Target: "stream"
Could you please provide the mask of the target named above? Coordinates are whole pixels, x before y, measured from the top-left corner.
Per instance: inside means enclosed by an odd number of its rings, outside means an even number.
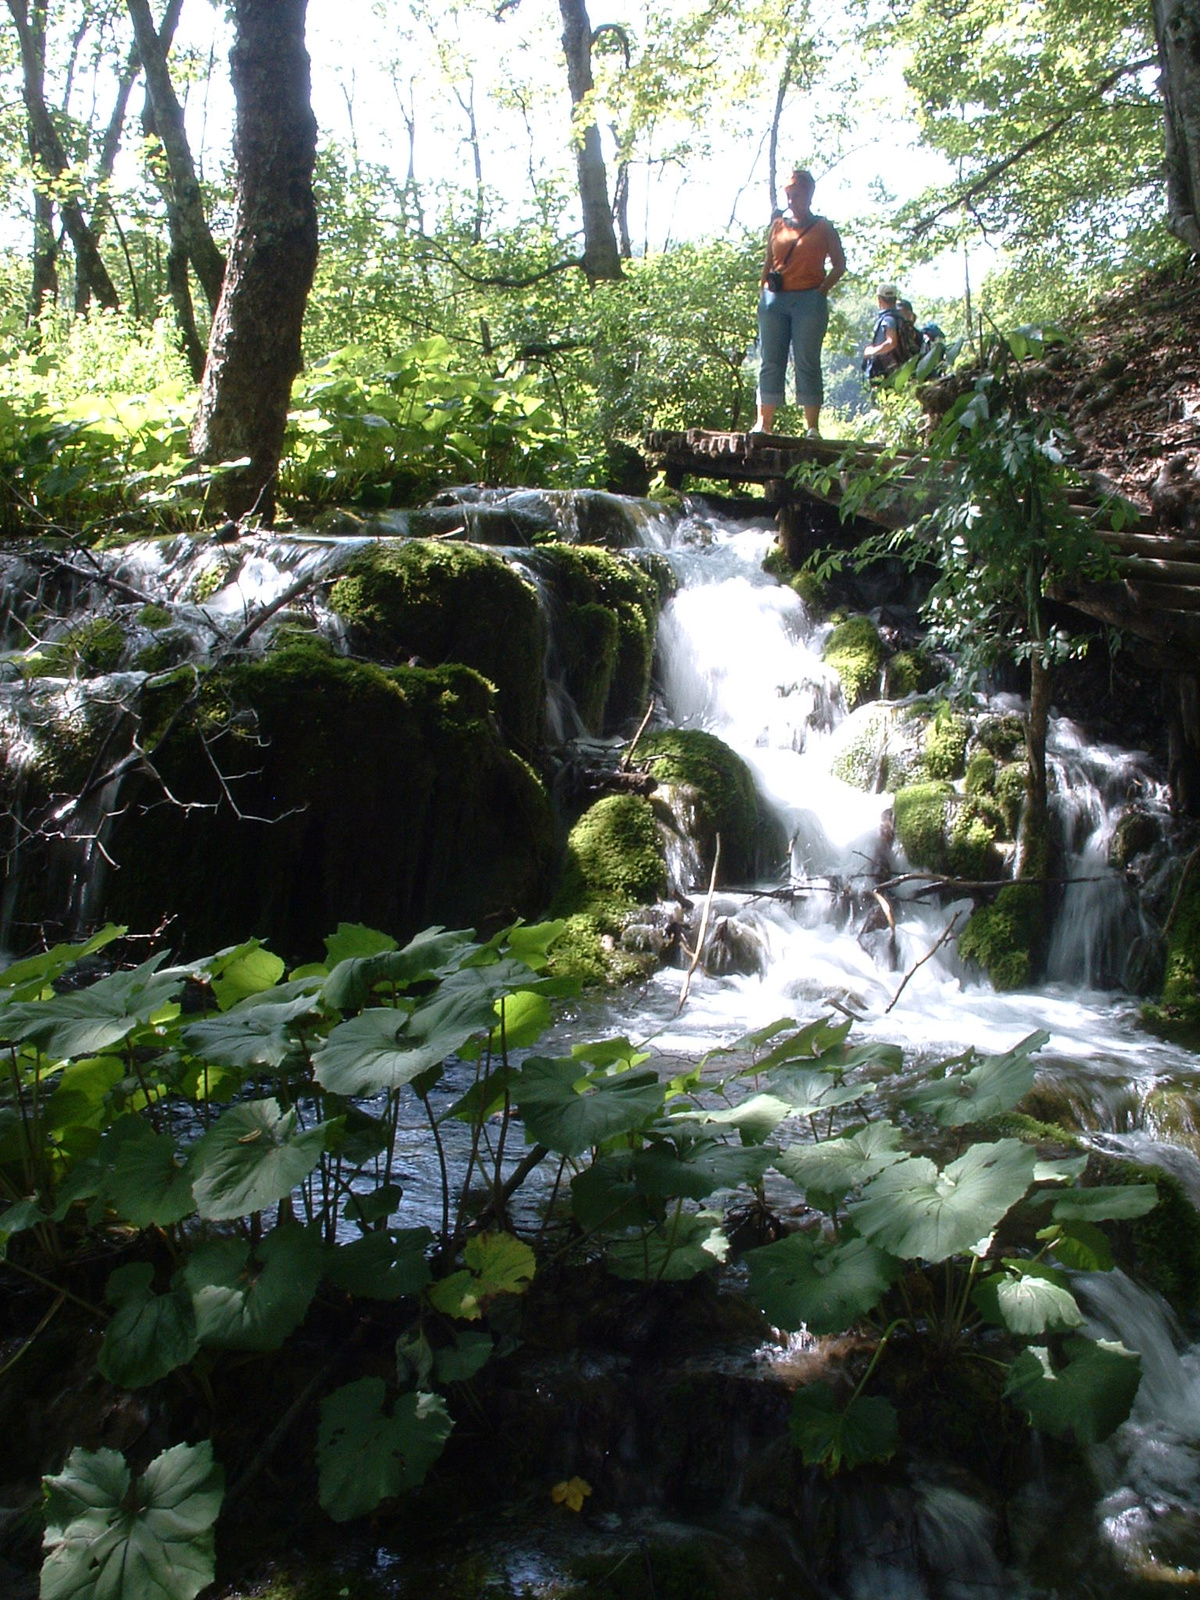
[[[820,657],[830,625],[814,620],[798,596],[761,571],[775,531],[768,519],[731,521],[693,500],[682,515],[631,505],[626,538],[666,556],[679,584],[660,621],[655,677],[663,723],[715,733],[744,758],[787,843],[787,871],[713,897],[712,916],[731,927],[752,971],[716,976],[698,970],[680,1010],[681,969],[665,966],[642,986],[574,1003],[542,1051],[616,1033],[646,1044],[672,1069],[781,1016],[804,1022],[835,1012],[854,1018],[852,1042],[883,1041],[904,1047],[906,1079],[970,1046],[991,1054],[1043,1028],[1050,1040],[1038,1057],[1037,1116],[1076,1127],[1094,1146],[1164,1166],[1200,1205],[1196,1055],[1141,1031],[1138,997],[1123,986],[1146,929],[1136,893],[1107,859],[1114,825],[1131,800],[1169,826],[1166,785],[1146,755],[1089,742],[1076,724],[1054,716],[1049,751],[1052,804],[1066,848],[1068,886],[1052,932],[1047,981],[1034,990],[998,994],[958,958],[954,936],[970,913],[970,901],[940,902],[903,883],[891,894],[892,922],[870,916],[872,884],[907,867],[889,828],[890,793],[862,793],[831,774],[832,764],[879,714],[874,703],[847,715],[836,676]],[[967,1595],[1067,1600],[1157,1592],[1157,1585],[1200,1589],[1200,1345],[1159,1298],[1117,1273],[1077,1279],[1092,1331],[1141,1352],[1144,1375],[1132,1417],[1089,1457],[1091,1483],[1066,1482],[1049,1467],[1007,1508],[987,1503],[930,1462],[914,1461],[900,1506],[877,1486],[845,1489],[836,1508],[842,1559],[832,1582],[750,1578],[736,1594],[813,1596],[813,1600],[960,1600]],[[199,653],[310,572],[337,572],[357,536],[257,536],[184,620]],[[173,596],[195,587],[198,568],[228,560],[224,552],[180,542],[135,545],[102,558],[108,571],[140,592]],[[739,1504],[735,1484],[706,1536],[741,1543],[777,1573],[806,1570],[792,1530]],[[550,1596],[559,1553],[533,1535],[495,1552],[492,1568],[516,1592]],[[400,1156],[412,1222],[438,1191],[423,1124],[414,1121]],[[80,917],[96,892],[98,828],[83,820],[74,868]],[[664,1522],[650,1507],[603,1524],[614,1549]],[[385,1550],[372,1557],[402,1595],[436,1591]],[[692,851],[673,855],[673,893],[702,898]],[[0,680],[0,712],[10,742],[19,736],[18,702],[28,689]],[[579,725],[561,684],[549,686],[554,724],[566,735]],[[444,520],[486,518],[501,496],[450,507]],[[69,687],[48,679],[33,694],[105,693],[105,679]],[[746,1351],[748,1374],[781,1358],[779,1352]],[[9,603],[8,648],[19,645],[22,615]],[[565,525],[576,513],[565,495],[553,510]],[[1020,709],[1011,696],[991,701],[995,713]],[[402,513],[382,533],[410,532]],[[318,625],[336,637],[336,620],[321,612]],[[113,806],[113,794],[99,794],[96,815]],[[535,1187],[522,1200],[536,1215]],[[440,1093],[458,1092],[452,1073]]]

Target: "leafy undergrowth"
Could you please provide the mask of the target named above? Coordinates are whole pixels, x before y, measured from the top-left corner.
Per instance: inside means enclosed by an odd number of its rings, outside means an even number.
[[[0,1029],[10,1068],[0,1107],[0,1248],[10,1295],[0,1411],[22,1461],[42,1457],[45,1600],[190,1600],[214,1578],[218,1548],[234,1568],[262,1549],[262,1516],[285,1497],[284,1537],[310,1540],[317,1505],[330,1529],[388,1510],[417,1538],[451,1512],[475,1514],[481,1493],[537,1492],[553,1439],[590,1437],[577,1415],[539,1426],[556,1385],[503,1376],[518,1347],[563,1349],[607,1311],[631,1351],[657,1298],[680,1335],[679,1296],[712,1284],[737,1244],[748,1272],[750,1312],[779,1330],[852,1337],[825,1377],[796,1388],[780,1438],[797,1472],[851,1470],[897,1453],[913,1364],[992,1372],[986,1403],[1081,1445],[1104,1437],[1127,1416],[1140,1379],[1137,1353],[1085,1336],[1067,1270],[1112,1267],[1104,1223],[1141,1218],[1158,1203],[1154,1183],[1084,1184],[1086,1157],[1046,1160],[1019,1138],[988,1139],[985,1122],[1013,1108],[1032,1087],[1041,1034],[997,1057],[961,1056],[936,1068],[903,1100],[904,1124],[883,1113],[879,1089],[903,1064],[897,1047],[849,1043],[849,1023],[778,1021],[668,1079],[627,1039],[578,1044],[560,1058],[534,1053],[568,981],[545,976],[546,952],[562,925],[515,926],[487,941],[435,927],[404,946],[362,926],[340,926],[320,962],[291,971],[257,940],[180,967],[155,958],[87,982],[119,928],[14,965],[0,976]],[[434,1216],[411,1214],[399,1145],[412,1109],[424,1119],[442,1176]],[[517,1190],[541,1167],[553,1180],[532,1224],[513,1225]],[[801,1227],[782,1234],[767,1205],[766,1174],[789,1187]],[[592,1311],[570,1325],[571,1273],[590,1275]],[[595,1455],[598,1500],[619,1454],[615,1440]],[[676,1411],[703,1430],[706,1410],[685,1385]],[[511,1410],[512,1426],[490,1425],[486,1404]],[[548,1289],[522,1319],[531,1283]]]

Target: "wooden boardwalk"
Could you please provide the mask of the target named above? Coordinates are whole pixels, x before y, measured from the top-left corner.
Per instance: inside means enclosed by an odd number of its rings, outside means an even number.
[[[1070,583],[1054,591],[1052,598],[1096,619],[1119,627],[1143,643],[1138,655],[1166,671],[1195,673],[1200,666],[1200,538],[1175,531],[1153,532],[1145,512],[1126,501],[1129,513],[1121,530],[1103,525],[1112,500],[1083,486],[1069,496],[1081,513],[1093,520],[1097,534],[1115,557],[1118,580],[1101,584]],[[782,435],[693,430],[649,434],[646,451],[652,465],[662,469],[671,487],[685,488],[688,478],[764,486],[768,504],[776,508],[782,527],[787,523],[787,508],[807,503],[837,508],[842,498],[842,484],[836,473],[821,489],[795,483],[787,474],[800,463],[833,469],[846,458],[847,442],[807,439]],[[908,458],[912,471],[901,472],[888,503],[855,516],[865,535],[871,526],[899,528],[922,510],[913,493],[926,459],[914,454]],[[883,452],[882,445],[854,445],[851,461],[869,468]]]

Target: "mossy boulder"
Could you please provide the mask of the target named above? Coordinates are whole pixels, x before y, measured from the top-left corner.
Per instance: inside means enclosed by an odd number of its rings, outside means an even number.
[[[974,796],[984,795],[994,796],[996,787],[997,765],[995,757],[987,749],[979,748],[974,751],[967,763],[964,776],[964,787],[967,793]]]
[[[889,736],[894,719],[889,707],[875,704],[862,708],[849,718],[838,731],[838,748],[830,766],[832,774],[846,784],[865,793],[881,792],[886,783]]]
[[[920,649],[909,651],[898,651],[887,660],[884,671],[884,694],[889,699],[901,699],[917,693],[925,693],[934,688],[944,677],[944,670],[936,658]]]
[[[1027,986],[1035,976],[1043,949],[1045,920],[1045,891],[1040,885],[1017,882],[1001,889],[993,903],[976,909],[958,940],[959,954],[983,968],[997,991],[1009,991]]]
[[[1012,712],[1001,715],[988,715],[980,719],[975,730],[975,743],[992,753],[999,761],[1010,762],[1022,756],[1025,750],[1025,730],[1022,718]]]
[[[796,593],[811,614],[820,617],[829,610],[829,595],[827,586],[808,568],[797,569],[791,564],[782,545],[775,543],[763,559],[762,570]]]
[[[1200,1049],[1200,850],[1195,850],[1188,859],[1182,874],[1165,930],[1166,946],[1165,974],[1159,1005],[1143,1007],[1143,1019],[1147,1027],[1157,1035]]]
[[[684,789],[693,809],[697,844],[706,866],[711,867],[717,834],[722,839],[718,883],[745,883],[755,875],[764,843],[765,826],[752,776],[744,761],[715,735],[697,729],[679,729],[656,734],[641,740],[636,753],[639,763],[646,765],[658,783]]]
[[[635,907],[661,898],[668,885],[663,839],[652,805],[641,796],[624,794],[607,796],[590,807],[569,832],[558,891],[554,901],[554,914],[567,920],[565,928],[549,952],[554,973],[578,977],[587,984],[613,983],[646,973],[657,961],[650,953],[623,950],[619,942],[624,923]]]
[[[823,658],[838,674],[847,708],[852,710],[869,700],[878,698],[880,690],[880,677],[886,656],[886,649],[875,625],[867,616],[852,616],[836,626],[826,641]]]
[[[933,719],[926,727],[923,751],[925,774],[932,779],[955,779],[964,776],[966,751],[970,732],[970,724],[966,718],[953,712],[944,702],[938,708]]]
[[[1015,761],[1004,765],[997,770],[994,791],[994,797],[1003,817],[1006,837],[1013,839],[1017,837],[1028,788],[1029,772],[1028,762]]]
[[[282,953],[306,954],[341,920],[361,921],[403,938],[431,922],[487,928],[542,910],[554,854],[552,821],[546,792],[530,768],[502,744],[493,721],[494,690],[479,674],[464,666],[386,668],[339,657],[319,641],[291,642],[258,659],[211,672],[193,697],[189,670],[143,691],[144,733],[164,782],[181,805],[167,803],[155,781],[142,776],[124,790],[109,848],[120,868],[108,877],[105,912],[142,930],[175,913],[184,946],[211,949],[251,935],[268,936]],[[213,772],[214,761],[224,775],[226,795]]]
[[[473,668],[496,687],[496,712],[509,742],[520,751],[533,752],[541,743],[544,709],[545,626],[535,588],[499,556],[475,546],[419,540],[386,540],[366,546],[354,556],[330,592],[330,608],[345,622],[354,649],[387,664],[415,659],[432,667],[457,662]]]
[[[599,733],[613,731],[642,716],[647,703],[658,611],[664,592],[665,574],[647,572],[635,561],[608,550],[588,546],[554,543],[542,546],[528,558],[533,569],[544,579],[552,596],[556,638],[566,686],[591,731]],[[607,630],[601,637],[595,608],[607,610],[615,620],[615,640]]]
[[[47,676],[93,677],[115,672],[121,664],[126,648],[126,637],[120,622],[113,616],[97,615],[70,626],[59,638],[41,648],[35,671],[28,675]]]
[[[1112,834],[1108,854],[1109,864],[1121,872],[1129,867],[1135,858],[1158,845],[1162,839],[1162,826],[1158,817],[1139,806],[1130,806],[1119,817]]]

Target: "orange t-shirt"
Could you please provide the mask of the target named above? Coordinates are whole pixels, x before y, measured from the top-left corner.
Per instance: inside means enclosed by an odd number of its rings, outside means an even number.
[[[815,289],[826,277],[826,261],[832,257],[836,233],[831,224],[823,217],[813,215],[803,229],[791,216],[780,216],[773,221],[768,237],[766,271],[782,271],[785,291]]]

